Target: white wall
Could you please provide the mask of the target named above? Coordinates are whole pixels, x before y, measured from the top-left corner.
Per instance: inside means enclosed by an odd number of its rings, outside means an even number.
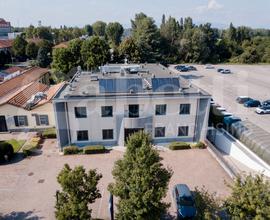
[[[270,166],[261,159],[244,145],[229,134],[224,130],[220,131],[216,130],[216,134],[214,139],[214,143],[217,148],[223,152],[229,155],[251,169],[256,171],[259,172],[264,172],[264,175],[270,177]]]
[[[117,116],[124,117],[125,109],[127,110],[129,104],[140,104],[140,117],[144,117],[153,116],[153,132],[155,127],[166,127],[166,134],[165,138],[177,138],[178,132],[178,126],[189,126],[189,136],[186,138],[193,138],[194,134],[195,123],[197,107],[197,98],[190,99],[184,98],[173,98],[159,99],[146,97],[148,98],[125,98],[121,99],[99,100],[98,99],[90,101],[91,100],[73,101],[68,102],[68,114],[71,131],[71,142],[77,142],[77,130],[88,130],[89,141],[102,141],[102,129],[114,129],[114,140],[117,141],[118,132],[116,128],[117,124]],[[101,106],[113,106],[113,118],[101,118]],[[167,104],[167,111],[165,116],[155,116],[155,104]],[[87,107],[87,118],[83,118],[79,119],[75,117],[74,107]],[[190,115],[179,115],[179,108],[180,104],[191,104]]]

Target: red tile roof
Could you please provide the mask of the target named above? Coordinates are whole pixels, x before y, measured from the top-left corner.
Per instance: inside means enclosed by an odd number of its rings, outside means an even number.
[[[25,68],[16,66],[12,66],[14,67],[9,67],[9,68],[4,70],[3,72],[10,74],[14,73],[18,71],[23,72],[21,71],[25,70]]]
[[[23,72],[23,73],[0,84],[0,97],[6,95],[11,92],[24,86],[30,83],[38,80],[44,75],[49,72],[49,70],[45,68],[33,67]]]
[[[48,88],[48,86],[44,84],[37,82],[33,82],[32,84],[22,91],[9,100],[8,103],[15,106],[25,108],[27,101],[34,95],[39,92],[45,92]]]
[[[54,46],[53,49],[67,48],[68,48],[69,41],[65,42],[63,42],[59,44]]]
[[[0,49],[11,48],[13,44],[13,40],[0,40]]]

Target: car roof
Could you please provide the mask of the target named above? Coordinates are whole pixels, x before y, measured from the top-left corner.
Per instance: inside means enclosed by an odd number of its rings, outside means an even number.
[[[190,197],[191,195],[191,194],[190,190],[186,184],[178,184],[177,183],[176,188],[178,192],[180,197]]]
[[[239,96],[236,98],[250,98],[247,96]]]

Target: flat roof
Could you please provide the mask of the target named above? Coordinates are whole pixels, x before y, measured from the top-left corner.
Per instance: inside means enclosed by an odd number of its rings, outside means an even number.
[[[61,99],[73,99],[94,98],[110,96],[110,97],[115,96],[156,96],[154,95],[162,96],[166,95],[181,96],[185,95],[206,96],[210,96],[208,93],[191,84],[188,80],[184,79],[180,74],[174,73],[164,66],[160,64],[109,64],[99,68],[99,70],[94,72],[78,70],[70,82],[66,83],[54,98],[54,100]]]

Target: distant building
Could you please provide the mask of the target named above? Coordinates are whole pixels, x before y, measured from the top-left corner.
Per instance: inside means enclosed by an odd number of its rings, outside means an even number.
[[[61,83],[56,85],[50,86],[49,83],[49,69],[34,67],[24,71],[0,84],[0,132],[41,130],[47,128],[55,126],[55,120],[52,102],[52,98],[62,85]]]
[[[82,71],[78,67],[78,71],[70,82],[65,84],[54,97],[53,102],[55,113],[58,142],[60,147],[73,144],[80,146],[101,144],[107,146],[124,146],[125,142],[132,133],[142,130],[150,134],[154,143],[166,143],[174,141],[179,141],[196,142],[201,140],[205,140],[206,136],[211,96],[204,91],[192,85],[179,75],[171,72],[165,67],[159,64],[118,64],[102,66],[98,72],[90,72]]]
[[[13,40],[4,39],[0,39],[0,51],[4,51],[5,52],[10,51],[13,44]]]
[[[10,22],[5,21],[3,18],[0,18],[0,39],[3,38],[7,38],[9,33],[11,33],[11,26]]]

